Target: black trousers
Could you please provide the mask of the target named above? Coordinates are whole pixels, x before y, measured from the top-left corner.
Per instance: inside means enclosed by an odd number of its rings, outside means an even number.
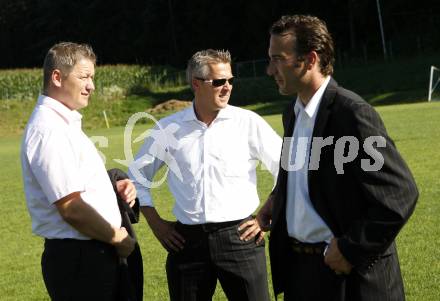
[[[324,300],[328,301],[345,300],[340,298],[340,296],[343,292],[343,288],[344,276],[339,276],[324,263],[324,256],[321,254],[299,254],[292,251],[291,250],[288,262],[286,264],[286,289],[284,295],[284,301],[305,301]]]
[[[393,301],[404,301],[405,299],[400,271],[396,254],[382,257],[373,267],[368,273],[361,274],[354,268],[349,275],[336,275],[324,262],[324,256],[321,254],[301,254],[290,252],[288,262],[286,262],[286,287],[284,295],[284,301],[310,301],[319,300],[334,301],[380,301],[384,300]]]
[[[264,241],[257,246],[254,240],[246,242],[240,241],[238,231],[239,221],[233,225],[225,226],[219,223],[192,226],[176,223],[176,229],[185,239],[184,249],[178,252],[172,252],[168,254],[166,266],[170,297],[171,301],[207,301],[212,299],[218,279],[228,299],[232,301],[244,301],[248,300],[257,301],[265,301],[269,299]]]
[[[119,260],[115,248],[108,244],[94,240],[56,239],[46,239],[44,251],[42,255],[42,271],[45,284],[48,292],[52,300],[115,300],[118,287],[118,270]]]

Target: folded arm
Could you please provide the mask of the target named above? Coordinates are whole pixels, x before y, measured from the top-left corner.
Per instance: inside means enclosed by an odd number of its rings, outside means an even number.
[[[82,200],[80,192],[74,192],[62,198],[54,203],[60,214],[64,220],[81,233],[93,239],[99,240],[113,245],[116,247],[118,254],[122,257],[126,257],[133,251],[135,242],[128,234],[125,228],[119,228],[111,226],[95,209]]]

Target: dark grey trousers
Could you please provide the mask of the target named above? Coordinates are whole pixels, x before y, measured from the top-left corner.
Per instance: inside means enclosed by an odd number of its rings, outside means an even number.
[[[265,251],[264,242],[256,246],[255,239],[247,242],[240,241],[238,230],[239,222],[233,225],[217,224],[209,224],[192,226],[176,223],[176,229],[185,239],[184,249],[178,252],[169,252],[166,267],[170,297],[171,301],[207,301],[212,299],[218,279],[228,299],[232,301],[269,301]]]

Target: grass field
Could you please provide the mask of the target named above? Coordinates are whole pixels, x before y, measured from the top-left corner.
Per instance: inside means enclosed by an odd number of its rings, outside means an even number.
[[[414,174],[420,191],[420,198],[414,215],[398,237],[398,246],[402,270],[406,288],[407,300],[414,301],[440,300],[440,252],[439,248],[440,224],[440,103],[419,103],[413,104],[382,106],[377,108],[383,118],[388,130]],[[50,300],[47,296],[41,276],[40,261],[43,239],[32,235],[30,221],[25,205],[19,158],[20,135],[5,137],[0,137],[0,192],[0,227],[2,242],[0,248],[0,300]],[[136,227],[144,260],[144,300],[168,300],[167,286],[164,265],[166,254],[149,229],[146,223],[143,219]],[[117,167],[124,168],[112,159],[123,159],[123,128],[88,131],[89,136],[107,136],[110,146],[99,150],[105,155],[108,168]],[[152,192],[160,213],[165,217],[171,218],[170,210],[173,202],[165,184]],[[259,171],[260,195],[262,199],[268,194],[272,184],[270,177],[266,172]],[[267,115],[266,120],[281,134],[280,115]],[[226,300],[219,285],[214,300]]]

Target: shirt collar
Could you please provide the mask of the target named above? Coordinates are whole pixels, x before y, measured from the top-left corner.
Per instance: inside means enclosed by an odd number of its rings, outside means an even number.
[[[37,104],[40,105],[47,107],[53,110],[65,120],[68,124],[81,122],[82,116],[80,113],[75,110],[71,110],[66,106],[59,101],[56,100],[48,96],[44,95],[39,95]]]
[[[195,114],[194,105],[194,100],[191,105],[185,109],[184,114],[182,120],[185,121],[190,121],[197,120],[197,118]]]
[[[229,105],[226,106],[226,107],[220,110],[218,114],[216,119],[231,119],[233,116],[233,111]]]
[[[305,107],[298,97],[297,97],[294,109],[295,111],[295,115],[297,116],[300,110],[304,110],[305,113],[311,118],[315,116],[319,106],[321,100],[325,90],[331,78],[332,77],[328,76],[327,77],[318,90],[317,90],[308,103]]]
[[[186,109],[185,110],[182,121],[194,121],[192,120],[198,121],[197,117],[195,114],[194,101],[193,99],[192,105]],[[229,119],[233,117],[233,111],[229,105],[226,106],[226,107],[220,110],[216,118],[217,119]]]

